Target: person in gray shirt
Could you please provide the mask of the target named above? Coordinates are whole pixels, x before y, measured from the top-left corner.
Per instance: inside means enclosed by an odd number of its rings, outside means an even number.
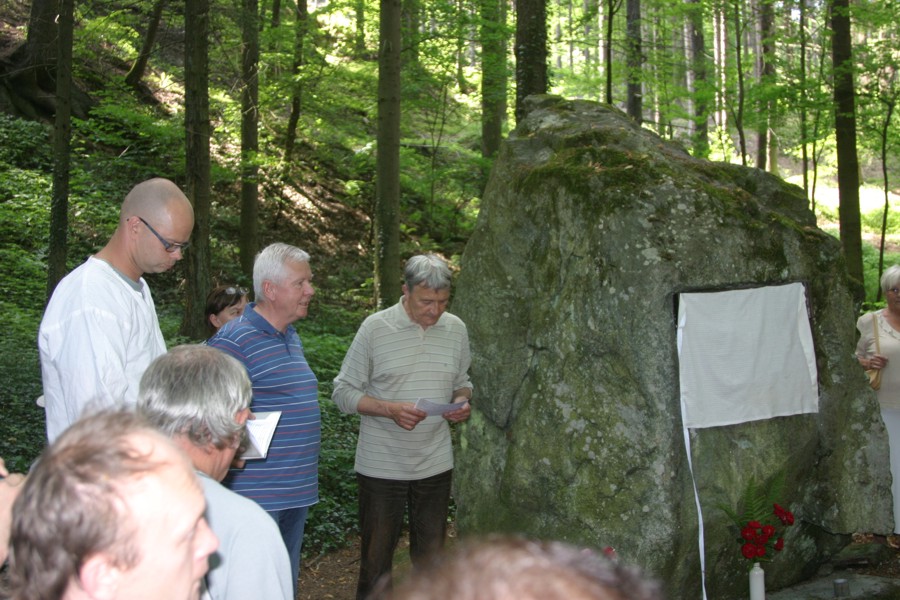
[[[175,348],[151,363],[141,379],[138,397],[138,412],[185,451],[196,469],[207,501],[207,520],[220,542],[218,551],[210,557],[210,568],[207,578],[207,591],[212,600],[245,600],[249,598],[272,600],[294,600],[294,588],[288,556],[278,528],[272,518],[257,503],[231,491],[218,482],[224,478],[240,444],[250,412],[251,384],[244,368],[237,360],[212,347],[200,345],[183,345]]]

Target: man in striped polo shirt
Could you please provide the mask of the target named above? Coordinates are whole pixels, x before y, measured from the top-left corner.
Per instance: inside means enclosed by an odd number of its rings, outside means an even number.
[[[320,413],[317,396],[318,383],[305,358],[301,341],[292,323],[306,316],[314,291],[308,253],[284,243],[275,243],[262,250],[255,259],[253,271],[255,301],[246,307],[242,316],[225,324],[207,343],[238,359],[246,368],[252,385],[253,397],[251,408],[253,412],[281,411],[282,415],[265,459],[248,460],[243,469],[231,469],[223,484],[238,493],[256,501],[272,515],[279,527],[290,557],[295,597],[304,529],[309,507],[318,502],[318,462],[321,433]]]
[[[409,508],[410,552],[414,564],[444,544],[453,462],[449,424],[469,418],[472,386],[467,373],[471,361],[466,325],[457,317],[445,312],[450,297],[451,273],[445,261],[432,254],[411,257],[406,263],[402,299],[394,306],[369,316],[363,323],[349,349],[334,384],[333,400],[343,412],[361,414],[360,428],[355,465],[359,489],[359,518],[361,534],[361,557],[357,599],[365,598],[381,576],[390,577],[393,553],[399,540],[405,511]],[[459,407],[447,412],[421,410],[415,406],[419,399],[438,405],[460,403]]]

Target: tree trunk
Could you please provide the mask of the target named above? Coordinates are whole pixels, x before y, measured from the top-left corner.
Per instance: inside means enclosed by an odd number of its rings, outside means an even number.
[[[888,162],[889,135],[892,118],[896,105],[896,97],[885,100],[886,109],[880,132],[881,160],[883,184],[884,204],[880,235],[881,240],[879,251],[878,280],[880,280],[884,270],[884,260],[885,246],[888,223],[888,217],[890,209],[890,195]],[[881,286],[878,286],[876,301],[880,302],[882,298],[882,291]]]
[[[734,12],[733,16],[734,20],[735,52],[737,79],[737,92],[735,124],[739,140],[739,148],[742,166],[747,166],[747,149],[746,136],[744,128],[744,115],[746,94],[743,67],[743,59],[744,45],[742,41],[743,26],[742,11],[742,0],[732,0]]]
[[[241,122],[241,201],[239,247],[241,269],[247,276],[252,278],[253,264],[259,245],[258,235],[259,169],[258,165],[259,139],[258,132],[259,110],[258,102],[259,88],[258,67],[260,50],[259,43],[258,0],[243,0],[242,21],[242,81],[241,104],[242,111]]]
[[[377,150],[376,160],[375,253],[375,298],[377,307],[381,309],[396,301],[400,295],[399,210],[400,206],[399,159],[401,88],[401,9],[400,0],[380,0],[380,21]]]
[[[702,3],[698,0],[687,0],[688,6],[689,48],[690,55],[691,89],[689,90],[693,107],[693,129],[692,136],[694,156],[705,158],[709,157],[709,133],[708,129],[709,91],[710,87],[707,80],[707,66],[705,40],[703,28],[704,16]]]
[[[799,0],[799,49],[800,53],[799,60],[800,118],[803,190],[809,198],[809,179],[808,175],[809,167],[808,144],[808,108],[809,96],[807,86],[806,60],[808,43],[806,29],[807,11],[806,0]]]
[[[421,8],[419,0],[402,0],[401,9],[401,42],[403,46],[401,54],[401,64],[405,66],[417,66],[419,59],[419,48],[421,17]]]
[[[209,16],[209,0],[185,0],[185,29],[190,34],[185,36],[185,91],[186,175],[185,192],[193,205],[195,222],[192,234],[192,245],[185,260],[187,285],[185,312],[181,330],[182,335],[198,340],[206,337],[207,331],[204,313],[206,296],[209,290],[210,278],[209,238],[210,230],[210,153],[209,144],[211,133],[208,86],[209,74],[208,51]]]
[[[131,87],[137,90],[146,70],[150,54],[154,45],[166,0],[156,0],[152,8],[146,33],[138,56],[125,78],[125,82]]]
[[[515,45],[516,73],[516,102],[515,111],[516,123],[524,118],[524,99],[529,95],[546,93],[548,89],[547,56],[547,25],[546,4],[544,0],[516,0],[516,22]]]
[[[502,130],[506,120],[507,98],[506,44],[504,4],[502,0],[480,0],[481,18],[480,31],[482,50],[482,109],[481,114],[482,136],[482,158],[492,159],[499,150],[502,139]]]
[[[49,299],[58,283],[66,274],[70,156],[73,45],[74,13],[74,0],[59,0],[58,36],[58,47],[56,75],[56,107],[53,152],[54,158],[48,267],[47,298]]]
[[[838,170],[840,236],[852,292],[857,302],[862,302],[864,297],[859,187],[860,183],[859,166],[856,144],[856,122],[852,56],[852,42],[849,12],[849,0],[830,0],[831,21],[833,34],[832,39],[832,54],[834,74],[834,96],[836,147]]]
[[[604,68],[605,76],[604,101],[611,105],[613,102],[612,87],[613,75],[612,52],[612,41],[614,17],[617,10],[617,4],[621,4],[621,0],[618,3],[614,0],[606,0],[607,11],[604,16],[605,20],[605,35],[603,43]]]
[[[55,92],[55,67],[57,60],[57,46],[58,33],[56,21],[57,17],[58,5],[57,0],[33,0],[28,25],[28,32],[26,40],[26,64],[32,67],[32,75],[36,84],[42,89]]]
[[[365,55],[366,51],[365,34],[365,8],[366,4],[365,0],[354,0],[354,7],[355,26],[354,35],[354,51],[357,57],[361,57]]]
[[[271,28],[274,29],[280,26],[281,6],[281,0],[272,0]]]
[[[303,85],[301,80],[302,68],[305,63],[305,54],[304,49],[309,21],[307,0],[297,0],[297,11],[296,15],[293,69],[294,82],[292,92],[291,108],[286,132],[285,149],[285,169],[288,169],[293,156],[297,130],[302,104]]]
[[[626,86],[627,114],[639,124],[643,123],[642,84],[643,77],[642,68],[643,59],[642,52],[641,25],[641,7],[640,0],[627,0],[626,13],[626,42],[627,82]]]
[[[757,148],[756,167],[765,171],[768,166],[770,119],[769,87],[774,84],[774,45],[773,38],[774,16],[771,0],[760,0],[759,7],[759,45],[757,73],[758,77],[758,86],[761,91],[761,96],[757,103]]]

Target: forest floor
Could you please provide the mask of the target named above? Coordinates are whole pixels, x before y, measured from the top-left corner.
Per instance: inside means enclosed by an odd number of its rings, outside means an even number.
[[[360,548],[359,539],[355,538],[347,547],[303,561],[300,577],[298,600],[355,600],[355,596],[359,566]],[[409,543],[408,536],[404,534],[394,555],[393,577],[398,581],[409,573],[411,565],[409,554]],[[451,524],[448,528],[447,546],[451,547],[456,539],[455,527]]]
[[[301,571],[298,600],[354,600],[359,563],[359,540],[355,540],[345,548],[304,560]],[[869,534],[855,534],[851,548],[851,557],[842,561],[836,561],[834,565],[835,572],[827,576],[833,577],[843,573],[900,579],[900,548],[878,542]],[[394,559],[394,578],[401,578],[409,572],[410,566],[408,547],[408,539],[404,536],[400,543]],[[452,545],[456,539],[455,529],[450,527],[448,545]]]

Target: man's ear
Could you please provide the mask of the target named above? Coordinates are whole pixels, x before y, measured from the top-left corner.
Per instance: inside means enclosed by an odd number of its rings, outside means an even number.
[[[79,573],[79,581],[71,584],[80,586],[89,598],[99,600],[112,600],[116,598],[119,581],[122,571],[114,565],[108,556],[101,552],[92,556],[85,561]]]
[[[251,413],[250,408],[246,408],[241,410],[236,413],[235,418],[236,423],[243,426],[250,417]]]

